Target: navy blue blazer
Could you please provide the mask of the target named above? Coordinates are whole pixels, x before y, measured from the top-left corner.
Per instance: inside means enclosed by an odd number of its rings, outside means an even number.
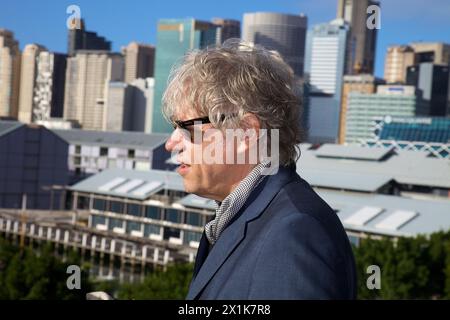
[[[210,251],[208,241],[204,233],[200,242],[194,269],[194,276],[186,299],[356,299],[356,279],[354,259],[349,240],[339,219],[332,208],[295,172],[295,168],[280,168],[277,174],[266,177],[251,194],[243,207],[225,229]]]

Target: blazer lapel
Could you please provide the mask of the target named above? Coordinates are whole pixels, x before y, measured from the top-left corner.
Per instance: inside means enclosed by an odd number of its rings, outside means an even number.
[[[280,168],[277,174],[266,177],[268,179],[263,188],[252,202],[245,207],[240,215],[236,220],[226,227],[216,243],[204,261],[200,261],[205,258],[205,249],[201,250],[201,243],[199,247],[200,258],[196,259],[195,269],[199,268],[194,279],[192,281],[187,298],[189,300],[196,299],[203,289],[221,266],[245,237],[247,222],[248,222],[260,216],[281,188],[284,185],[298,177],[294,171],[284,168]],[[201,239],[206,241],[206,254],[208,243],[204,233]],[[252,194],[249,199],[251,202]]]
[[[200,242],[196,257],[193,275],[193,278],[195,278],[200,268],[204,262],[208,254],[209,241],[208,240],[206,236],[205,232],[203,232]]]

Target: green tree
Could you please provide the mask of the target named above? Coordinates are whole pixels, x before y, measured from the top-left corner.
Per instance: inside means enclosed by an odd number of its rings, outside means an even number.
[[[155,271],[148,275],[141,284],[125,284],[119,289],[118,296],[119,299],[134,299],[138,300],[149,299],[185,299],[191,279],[193,270],[193,264],[177,264],[168,266],[166,271]]]
[[[36,300],[60,299],[64,300],[69,299],[84,299],[87,292],[92,291],[92,285],[90,281],[86,270],[82,270],[81,275],[81,289],[68,290],[66,283],[69,274],[66,273],[67,267],[71,264],[78,264],[79,261],[73,259],[74,256],[64,263],[54,255],[54,247],[49,244],[44,246],[37,252],[28,247],[21,250],[16,246],[10,245],[1,240],[0,245],[0,299],[31,299]]]
[[[361,241],[359,246],[353,248],[358,272],[358,297],[362,299],[419,299],[440,298],[448,295],[450,288],[449,278],[450,274],[450,232],[445,233],[439,232],[428,237],[420,236],[413,238],[404,237],[394,241],[388,238],[380,240],[370,239],[365,239]],[[368,265],[378,265],[381,270],[381,290],[369,290],[365,282],[369,276],[366,272]]]

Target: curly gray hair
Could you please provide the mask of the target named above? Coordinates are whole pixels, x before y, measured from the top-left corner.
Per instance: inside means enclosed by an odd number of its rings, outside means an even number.
[[[285,166],[295,163],[301,154],[298,145],[301,141],[302,133],[300,126],[300,119],[301,101],[299,97],[299,86],[295,80],[293,71],[283,60],[278,52],[265,49],[261,46],[244,42],[239,39],[229,39],[219,46],[188,52],[178,64],[174,66],[169,77],[168,85],[162,99],[164,116],[167,120],[172,122],[177,114],[183,112],[182,108],[193,108],[197,116],[208,116],[215,127],[220,129],[231,128],[239,128],[245,113],[253,114],[259,119],[261,129],[279,129],[279,158],[280,164]],[[236,116],[223,118],[223,114]],[[268,135],[268,143],[270,146],[270,135]]]

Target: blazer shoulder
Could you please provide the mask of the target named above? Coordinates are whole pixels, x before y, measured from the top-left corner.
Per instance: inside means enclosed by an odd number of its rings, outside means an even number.
[[[336,245],[321,222],[312,216],[293,211],[273,223],[262,244],[256,260],[256,266],[252,274],[252,284],[248,294],[250,299],[333,299],[348,298],[349,285],[345,276],[345,263],[336,249]]]
[[[314,190],[309,184],[309,183],[297,175],[297,178],[282,187],[273,200],[273,207],[277,207],[278,211],[287,213],[308,215],[325,224],[328,224],[330,218],[335,221],[333,222],[340,224],[340,221],[335,212]]]

